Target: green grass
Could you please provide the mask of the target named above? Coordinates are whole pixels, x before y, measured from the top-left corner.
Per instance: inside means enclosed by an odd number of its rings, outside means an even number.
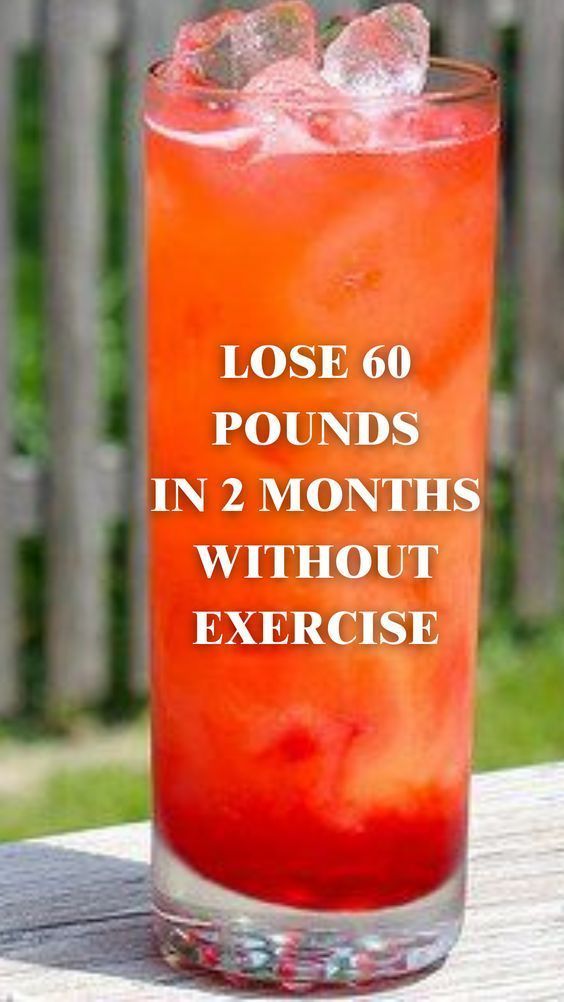
[[[145,819],[149,812],[149,789],[146,772],[140,770],[112,765],[78,770],[66,769],[50,777],[38,791],[35,787],[28,795],[0,798],[0,840],[16,840],[22,838]]]
[[[564,681],[564,624],[556,622],[534,631],[527,632],[517,627],[498,624],[486,631],[482,644],[478,694],[478,724],[475,762],[478,769],[501,768],[564,758],[564,720],[563,703]]]

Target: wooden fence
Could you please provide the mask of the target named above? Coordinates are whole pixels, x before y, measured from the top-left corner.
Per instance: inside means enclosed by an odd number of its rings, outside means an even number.
[[[140,212],[139,108],[144,66],[163,50],[177,24],[195,10],[188,0],[0,0],[0,714],[10,713],[18,706],[16,542],[39,532],[47,539],[46,635],[45,658],[51,706],[76,706],[100,698],[107,684],[108,630],[104,581],[107,564],[106,524],[126,515],[129,525],[130,684],[136,692],[144,691],[146,674],[144,550],[142,239]],[[507,262],[519,293],[517,325],[518,373],[514,398],[495,397],[493,413],[492,454],[496,463],[516,470],[514,493],[516,565],[515,600],[520,614],[531,619],[552,614],[559,606],[559,457],[564,418],[558,333],[564,337],[562,281],[564,106],[564,0],[441,0],[424,4],[437,27],[444,52],[495,61],[508,28],[515,28],[519,62],[515,165],[516,194],[506,214]],[[14,331],[13,286],[15,251],[10,141],[14,124],[14,68],[18,54],[39,49],[42,63],[44,250],[44,326],[46,347],[49,461],[46,465],[14,453],[8,387],[8,356]],[[98,298],[105,190],[100,122],[108,101],[107,67],[110,57],[121,60],[125,92],[123,143],[127,178],[127,209],[129,442],[126,449],[101,441],[98,387]],[[328,17],[342,6],[333,0],[319,6]]]

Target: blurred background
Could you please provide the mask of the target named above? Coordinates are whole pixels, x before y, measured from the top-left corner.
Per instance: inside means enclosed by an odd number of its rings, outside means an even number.
[[[174,0],[0,0],[0,840],[142,818],[148,813],[143,513],[143,376],[139,113],[144,66],[165,51],[180,21],[213,11],[213,5]],[[436,52],[488,61],[500,69],[504,86],[504,181],[493,388],[490,483],[480,659],[476,764],[480,770],[564,757],[564,606],[561,454],[564,444],[564,6],[562,0],[442,0],[422,4],[432,19]],[[322,21],[342,10],[342,3],[318,3]]]

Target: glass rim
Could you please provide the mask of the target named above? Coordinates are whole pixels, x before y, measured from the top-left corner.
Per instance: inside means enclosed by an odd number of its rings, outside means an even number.
[[[425,90],[420,94],[395,97],[359,95],[349,98],[353,107],[387,105],[447,104],[498,96],[500,78],[498,72],[492,67],[484,63],[462,60],[454,58],[432,56],[428,69],[451,74],[455,79],[466,80],[458,86],[433,90]],[[149,68],[146,75],[148,82],[156,85],[161,92],[178,97],[194,97],[215,100],[262,101],[287,105],[297,103],[304,105],[304,98],[297,95],[250,93],[240,89],[184,83],[167,79],[163,76],[163,70],[171,61],[171,56],[157,60]],[[314,96],[309,104],[316,107],[331,107],[334,100],[332,96]],[[335,100],[341,95],[336,91]]]

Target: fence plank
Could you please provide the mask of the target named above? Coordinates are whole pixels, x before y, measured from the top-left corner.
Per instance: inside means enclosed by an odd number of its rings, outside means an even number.
[[[10,153],[11,145],[13,61],[13,35],[14,19],[17,14],[13,5],[4,3],[0,6],[0,714],[8,714],[16,708],[17,700],[15,564],[13,527],[8,516],[9,502],[8,461],[11,449],[11,434],[9,384],[9,342],[12,323],[12,272],[11,171]]]
[[[41,10],[42,0],[0,0],[0,22],[2,30],[2,41],[9,44],[12,52],[29,47],[38,40],[40,30]]]
[[[518,438],[519,446],[516,481],[517,605],[522,616],[532,619],[554,612],[558,605],[559,564],[557,381],[556,325],[562,330],[562,315],[558,313],[561,245],[559,206],[562,198],[562,174],[563,118],[561,109],[564,92],[564,40],[561,32],[554,30],[554,10],[545,0],[528,0],[523,11],[523,25],[519,135],[518,264],[520,300],[518,333],[520,348],[518,375]]]
[[[440,0],[440,16],[443,32],[443,48],[446,55],[453,57],[490,62],[493,56],[493,31],[488,9],[488,0]]]
[[[46,215],[47,257],[46,290],[49,372],[50,466],[48,509],[48,597],[47,650],[50,699],[53,707],[76,705],[100,697],[104,689],[106,670],[105,641],[105,600],[103,582],[104,539],[95,464],[99,431],[97,346],[98,324],[97,292],[102,215],[99,162],[102,149],[101,130],[106,74],[99,47],[109,41],[111,6],[103,0],[49,0],[46,12]]]
[[[20,456],[11,458],[8,468],[9,490],[9,520],[15,537],[24,538],[45,532],[46,527],[46,501],[49,492],[48,483],[49,479],[48,470],[41,464],[29,457]],[[98,445],[96,468],[97,489],[101,518],[104,524],[111,524],[123,518],[127,513],[128,492],[127,487],[127,457],[123,447],[109,443]]]
[[[128,182],[128,248],[127,257],[129,300],[129,429],[130,471],[129,512],[130,680],[133,691],[142,694],[147,687],[148,613],[146,558],[147,554],[146,528],[146,411],[144,309],[144,249],[141,162],[141,120],[143,87],[146,69],[155,60],[166,54],[177,27],[187,16],[186,4],[180,0],[163,0],[157,5],[151,0],[128,0],[125,29],[126,47],[126,78],[127,82],[125,114],[127,147],[126,154]],[[211,8],[211,4],[196,4],[201,11]],[[196,16],[193,5],[191,15]]]

